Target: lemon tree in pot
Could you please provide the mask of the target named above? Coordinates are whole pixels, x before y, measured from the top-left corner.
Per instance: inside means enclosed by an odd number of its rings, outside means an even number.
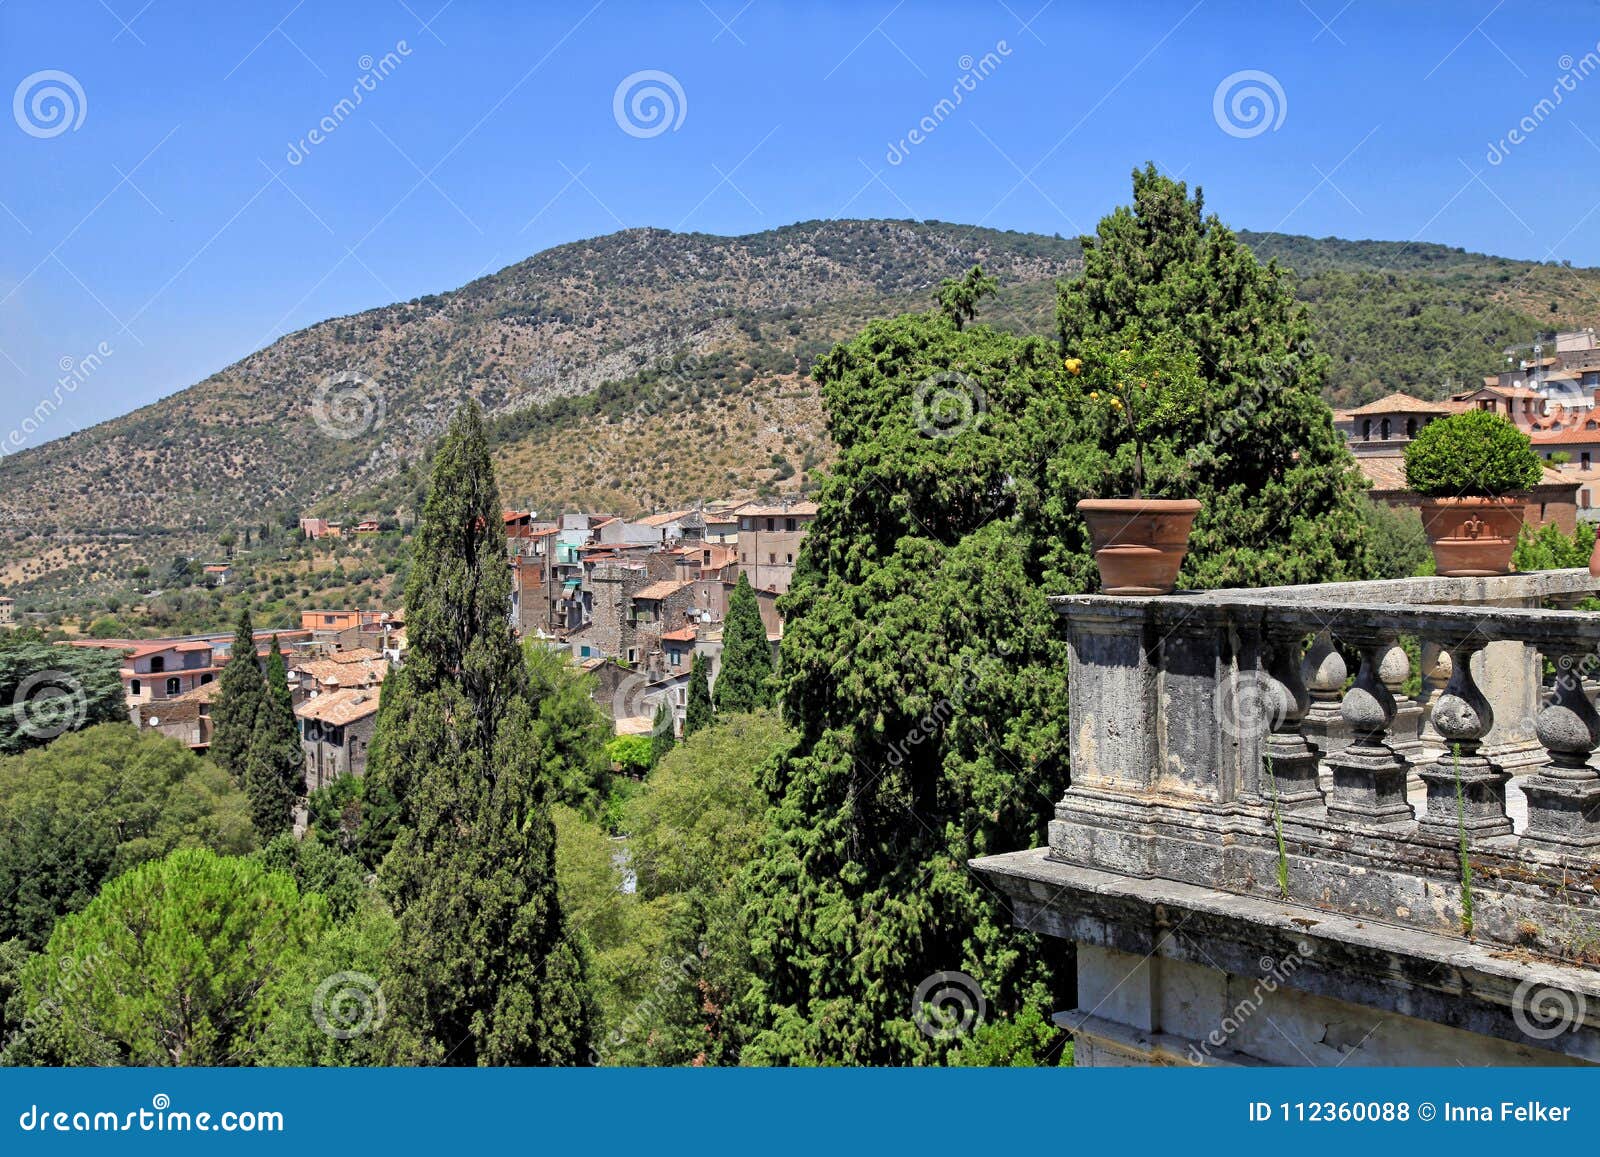
[[[1422,497],[1420,512],[1438,575],[1456,577],[1490,576],[1510,573],[1513,550],[1524,521],[1529,492],[1542,478],[1542,465],[1527,436],[1509,421],[1486,410],[1472,410],[1429,422],[1412,440],[1405,450],[1406,485]]]
[[[1092,349],[1065,362],[1069,374],[1087,376],[1086,404],[1101,418],[1106,441],[1114,447],[1112,461],[1131,468],[1132,496],[1125,498],[1090,498],[1079,501],[1075,507],[1085,520],[1104,594],[1153,595],[1172,592],[1188,548],[1189,535],[1202,503],[1192,498],[1156,497],[1146,492],[1182,485],[1188,473],[1182,457],[1151,462],[1150,452],[1159,431],[1183,427],[1201,404],[1203,388],[1190,361],[1137,347],[1103,355]]]

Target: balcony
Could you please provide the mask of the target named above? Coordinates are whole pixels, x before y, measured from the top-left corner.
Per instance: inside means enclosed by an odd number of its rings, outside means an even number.
[[[1056,807],[1047,848],[980,859],[973,866],[1007,897],[1018,924],[1077,944],[1078,1007],[1057,1017],[1079,1037],[1078,1063],[1544,1063],[1600,1062],[1600,820],[1599,726],[1590,674],[1600,674],[1600,616],[1569,609],[1598,589],[1586,571],[1553,571],[1484,579],[1433,578],[1181,594],[1159,598],[1072,596],[1056,600],[1069,635],[1072,785]],[[1408,696],[1408,646],[1420,658],[1421,691]],[[1241,992],[1253,1015],[1238,1015]]]

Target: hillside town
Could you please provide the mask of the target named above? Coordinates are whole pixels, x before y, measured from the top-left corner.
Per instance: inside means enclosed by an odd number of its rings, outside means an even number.
[[[1415,509],[1420,499],[1404,485],[1404,451],[1420,430],[1435,419],[1476,409],[1499,414],[1525,432],[1545,464],[1544,476],[1532,493],[1526,516],[1530,526],[1554,525],[1570,535],[1578,521],[1600,522],[1600,341],[1593,327],[1557,334],[1523,349],[1505,351],[1506,368],[1484,377],[1479,388],[1454,393],[1444,400],[1427,400],[1400,391],[1358,407],[1335,411],[1335,425],[1345,437],[1376,501]]]
[[[783,628],[776,601],[790,586],[802,542],[818,508],[811,500],[766,499],[743,503],[712,503],[630,519],[612,514],[567,513],[543,519],[533,510],[503,511],[512,592],[507,614],[520,638],[567,656],[592,678],[593,696],[620,735],[648,735],[661,705],[668,707],[675,734],[682,731],[695,655],[704,657],[711,686],[719,675],[723,624],[731,594],[742,575],[753,590],[774,656]],[[362,775],[376,724],[381,686],[392,664],[405,661],[405,618],[400,610],[303,608],[297,629],[255,631],[257,663],[264,661],[274,638],[283,652],[303,747],[308,794],[345,775]],[[156,639],[90,638],[73,640],[73,645],[122,653],[121,680],[130,719],[139,729],[169,736],[202,753],[211,746],[211,709],[235,644],[231,632]],[[308,515],[299,530],[308,540],[378,532],[376,519],[350,527]],[[229,581],[227,564],[206,565],[207,582],[218,586]],[[12,599],[0,596],[0,628],[12,622]]]

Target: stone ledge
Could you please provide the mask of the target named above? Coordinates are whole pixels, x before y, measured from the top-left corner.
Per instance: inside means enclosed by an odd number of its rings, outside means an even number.
[[[1260,974],[1263,961],[1300,960],[1283,986],[1600,1063],[1600,970],[1522,956],[1437,933],[1160,878],[1140,879],[1054,861],[1046,848],[977,859],[969,864],[1014,901],[1013,922],[1034,932],[1146,956],[1159,955],[1218,968],[1242,977]],[[1512,1011],[1533,987],[1573,1011],[1572,1026],[1553,1038],[1525,1033]]]

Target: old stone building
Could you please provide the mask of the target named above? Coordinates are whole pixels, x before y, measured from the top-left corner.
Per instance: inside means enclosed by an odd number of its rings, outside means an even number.
[[[351,688],[323,693],[294,709],[300,725],[306,772],[305,790],[309,793],[327,785],[343,775],[363,776],[367,754],[375,729],[380,693],[376,688]]]

